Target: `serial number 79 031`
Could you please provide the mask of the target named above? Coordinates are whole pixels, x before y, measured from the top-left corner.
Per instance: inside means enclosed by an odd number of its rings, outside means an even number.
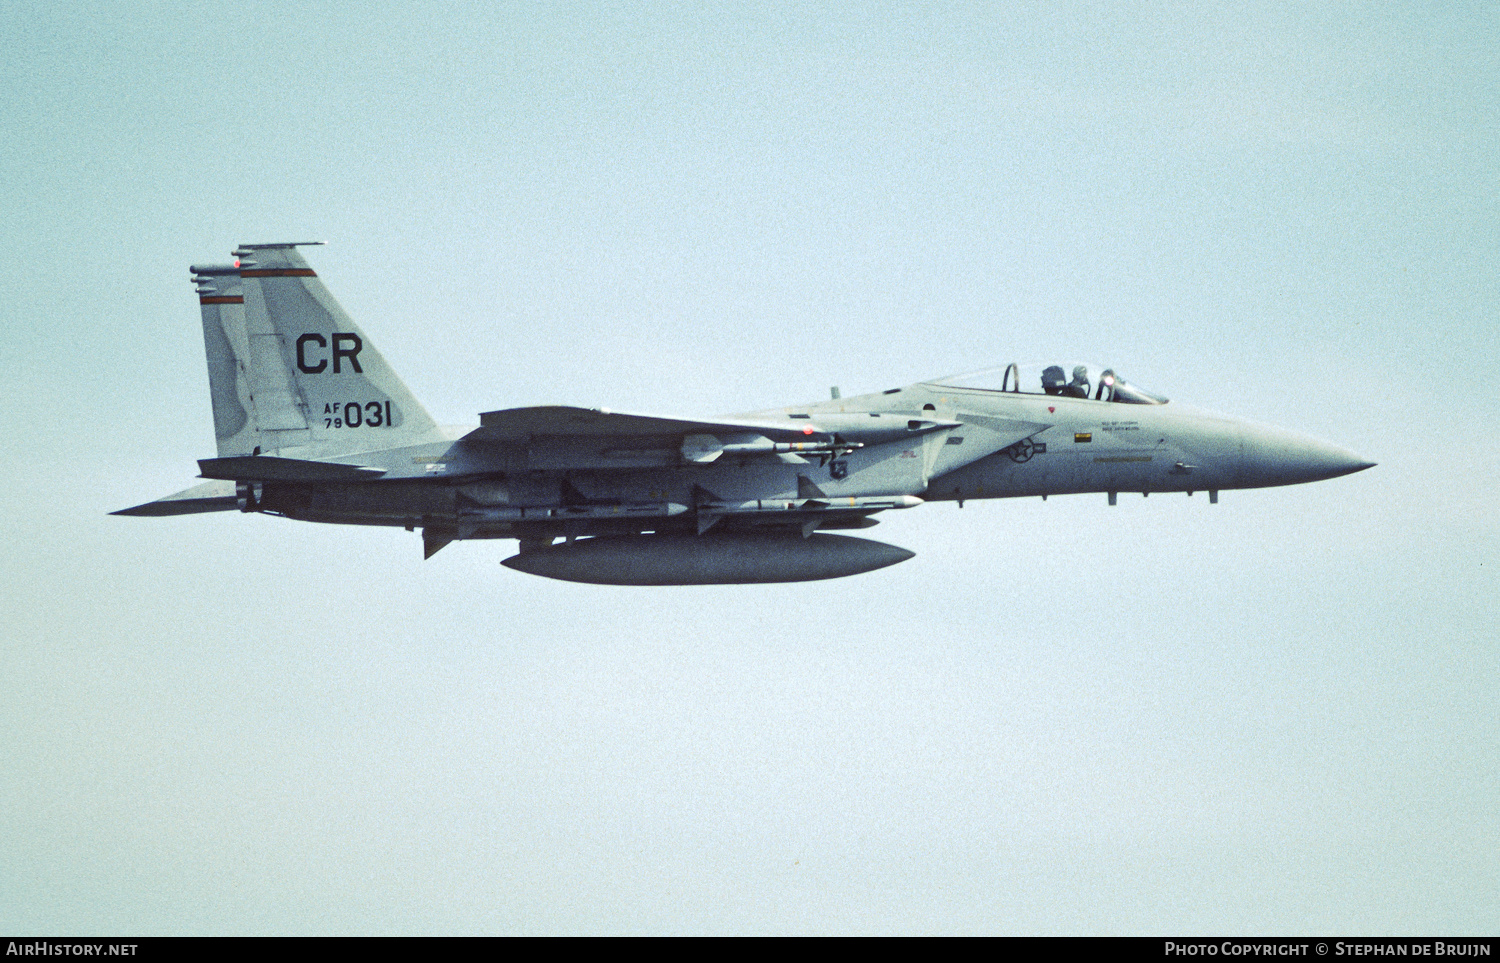
[[[325,404],[324,416],[325,428],[394,427],[391,412],[391,404],[389,400],[383,402],[373,401],[362,403],[355,401]]]

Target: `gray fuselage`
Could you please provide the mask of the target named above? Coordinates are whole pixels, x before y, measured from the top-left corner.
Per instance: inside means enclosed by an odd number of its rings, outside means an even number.
[[[813,519],[819,529],[867,527],[876,508],[861,501],[886,496],[913,496],[924,501],[1126,492],[1198,492],[1285,485],[1336,477],[1369,466],[1352,452],[1295,433],[1173,404],[1139,404],[922,383],[886,392],[732,417],[810,429],[808,436],[864,444],[844,453],[779,456],[728,453],[705,465],[684,458],[682,435],[632,437],[629,448],[612,447],[614,439],[534,436],[505,445],[476,444],[455,430],[453,442],[359,454],[342,461],[387,468],[387,475],[367,483],[265,483],[255,500],[261,510],[309,521],[450,528],[461,538],[547,539],[572,536],[697,530],[703,512],[719,512],[721,529],[803,526]],[[811,481],[826,498],[809,497],[801,479]]]

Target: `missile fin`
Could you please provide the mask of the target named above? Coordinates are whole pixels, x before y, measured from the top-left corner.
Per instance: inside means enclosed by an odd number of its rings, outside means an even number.
[[[423,528],[422,532],[424,551],[424,560],[429,559],[440,550],[456,538],[457,532],[451,529],[440,529],[429,526]]]

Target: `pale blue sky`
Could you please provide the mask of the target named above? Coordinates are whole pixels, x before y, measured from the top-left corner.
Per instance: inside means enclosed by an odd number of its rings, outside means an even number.
[[[0,626],[0,929],[44,933],[1490,933],[1500,927],[1500,543],[1496,308],[1500,308],[1500,15],[1491,4],[990,5],[245,4],[11,3],[0,15],[0,320]],[[441,422],[467,423],[489,408],[560,402],[703,416],[878,389],[1015,359],[1091,357],[1176,400],[1313,433],[1381,462],[1377,469],[1312,486],[1190,499],[1081,497],[931,506],[891,518],[872,534],[919,553],[904,565],[841,581],[788,586],[627,590],[548,582],[501,568],[512,543],[457,543],[424,563],[417,536],[225,514],[149,521],[105,514],[187,486],[213,443],[199,321],[186,270],[246,242],[318,239],[311,263]]]

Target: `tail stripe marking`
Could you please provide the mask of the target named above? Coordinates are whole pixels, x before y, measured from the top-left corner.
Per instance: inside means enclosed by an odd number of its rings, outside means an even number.
[[[242,296],[205,296],[200,298],[200,304],[243,304],[244,300]]]
[[[278,269],[247,269],[240,272],[241,278],[292,277],[316,277],[315,271],[308,268],[282,268]]]

